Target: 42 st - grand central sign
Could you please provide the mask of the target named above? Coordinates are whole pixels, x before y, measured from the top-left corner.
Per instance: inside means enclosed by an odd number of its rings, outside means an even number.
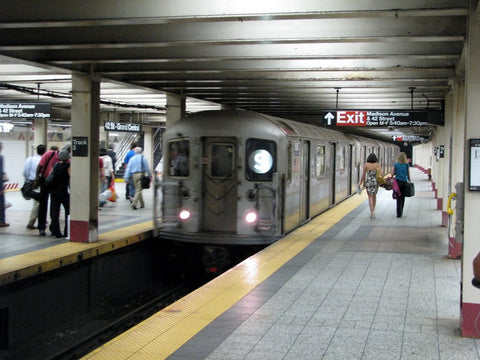
[[[357,127],[405,127],[437,125],[444,126],[444,111],[442,110],[355,110],[326,110],[321,113],[321,125],[328,127],[348,126]]]

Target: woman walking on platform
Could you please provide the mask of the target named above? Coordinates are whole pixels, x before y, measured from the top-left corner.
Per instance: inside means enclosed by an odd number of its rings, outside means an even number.
[[[396,194],[396,210],[397,218],[402,218],[405,199],[404,192],[405,194],[405,188],[407,184],[410,180],[409,166],[405,152],[401,152],[397,158],[397,162],[393,164],[392,171],[392,175],[394,175],[398,184],[400,191],[400,195]]]
[[[377,194],[379,185],[376,179],[377,168],[383,177],[383,173],[380,165],[378,162],[377,156],[372,152],[368,157],[366,162],[363,167],[363,173],[361,179],[359,183],[360,189],[364,183],[367,192],[371,214],[369,219],[375,219],[376,195]]]

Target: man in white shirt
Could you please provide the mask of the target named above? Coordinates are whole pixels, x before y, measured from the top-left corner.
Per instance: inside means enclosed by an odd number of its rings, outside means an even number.
[[[36,171],[37,167],[42,155],[46,152],[46,145],[41,144],[36,147],[36,154],[26,159],[23,174],[26,181],[34,181],[36,177]],[[27,224],[26,229],[38,229],[34,225],[37,219],[38,215],[39,205],[39,201],[32,198],[33,202],[33,206],[30,214],[30,218]]]

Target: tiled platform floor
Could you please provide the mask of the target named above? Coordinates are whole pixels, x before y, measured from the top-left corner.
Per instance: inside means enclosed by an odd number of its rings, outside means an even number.
[[[430,183],[420,171],[411,169],[416,185],[416,197],[406,199],[404,217],[397,219],[391,192],[379,191],[375,221],[370,219],[367,201],[344,218],[176,351],[168,359],[252,359],[330,359],[334,360],[345,359],[410,359],[480,359],[480,340],[461,338],[459,328],[460,260],[447,259],[448,247],[447,230],[441,226],[441,212],[437,210]]]

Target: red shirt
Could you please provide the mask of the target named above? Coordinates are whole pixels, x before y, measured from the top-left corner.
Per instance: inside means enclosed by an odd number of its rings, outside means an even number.
[[[38,173],[46,178],[48,176],[52,169],[55,164],[59,161],[58,156],[58,150],[49,150],[43,154],[39,162],[38,166],[40,166],[42,170]]]

